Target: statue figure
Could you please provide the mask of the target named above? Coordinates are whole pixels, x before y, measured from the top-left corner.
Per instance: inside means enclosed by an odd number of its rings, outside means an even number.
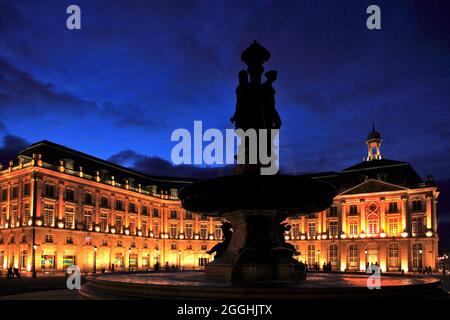
[[[223,235],[223,240],[222,242],[217,244],[210,249],[210,250],[205,253],[209,254],[216,253],[215,258],[216,259],[222,256],[226,250],[231,240],[232,234],[233,232],[231,223],[227,222],[223,222],[221,228]]]
[[[292,255],[297,255],[299,254],[295,248],[292,244],[286,242],[285,238],[284,238],[286,231],[290,231],[291,227],[292,226],[287,223],[282,223],[280,224],[279,233],[281,244],[281,246],[288,249],[292,252],[291,256],[292,258]]]
[[[261,98],[263,118],[263,128],[268,129],[279,129],[281,126],[281,119],[275,107],[275,90],[272,85],[277,79],[277,71],[272,70],[265,73],[265,74],[267,80],[261,85]]]
[[[245,70],[241,70],[238,75],[239,79],[239,83],[236,89],[236,105],[235,112],[230,119],[232,123],[234,123],[236,128],[240,128],[244,130],[250,128],[251,124],[249,124],[251,115],[249,111],[250,93],[249,91],[250,87],[249,85],[248,74]]]

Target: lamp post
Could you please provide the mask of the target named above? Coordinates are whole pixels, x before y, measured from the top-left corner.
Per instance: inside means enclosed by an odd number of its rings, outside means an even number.
[[[316,252],[318,252],[317,267],[318,265],[317,271],[321,270],[320,269],[320,249]]]
[[[423,259],[422,255],[423,251],[422,249],[419,249],[419,264],[418,266],[421,270],[422,266],[422,262],[423,263],[422,259]]]
[[[129,272],[131,272],[131,263],[130,265],[131,259],[131,248],[129,248],[128,251],[128,260]]]
[[[94,246],[94,256],[93,261],[94,259],[93,264],[93,273],[96,274],[96,258],[97,246]]]

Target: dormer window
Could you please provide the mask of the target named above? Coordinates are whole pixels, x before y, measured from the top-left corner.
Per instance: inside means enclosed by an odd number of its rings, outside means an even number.
[[[65,169],[70,170],[74,170],[74,161],[70,159],[64,159]]]

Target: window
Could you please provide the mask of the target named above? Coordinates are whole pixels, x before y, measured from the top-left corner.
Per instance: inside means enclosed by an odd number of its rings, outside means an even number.
[[[17,199],[18,197],[18,187],[16,186],[15,185],[12,189],[12,194],[11,198],[13,199]]]
[[[130,202],[129,204],[129,208],[128,208],[130,213],[135,213],[136,211],[136,207],[135,203]]]
[[[107,239],[102,239],[102,246],[108,246],[108,242]]]
[[[146,220],[142,220],[141,225],[141,231],[144,236],[147,236],[148,232],[147,231],[147,222]]]
[[[190,244],[186,245],[185,250],[192,250],[192,246],[193,245]]]
[[[207,239],[208,235],[208,228],[207,224],[201,224],[200,227],[200,238],[203,239]]]
[[[22,250],[21,253],[21,258],[20,263],[21,261],[21,267],[22,269],[26,269],[27,267],[27,250]]]
[[[307,255],[308,253],[307,260],[307,265],[310,267],[314,266],[316,261],[315,258],[316,254],[315,249],[315,245],[308,245],[307,250]]]
[[[390,202],[389,205],[389,211],[390,213],[394,213],[398,212],[398,207],[397,202]]]
[[[43,222],[44,226],[54,226],[54,209],[55,211],[54,205],[46,204],[44,206],[44,213]]]
[[[88,237],[85,237],[85,245],[92,245],[92,238],[90,236],[86,236]]]
[[[52,243],[54,242],[53,237],[51,234],[47,234],[46,236],[45,234],[45,243]]]
[[[117,240],[117,247],[122,247],[123,246],[122,241],[123,240]]]
[[[415,235],[423,233],[423,217],[413,217],[412,220],[412,234]]]
[[[1,213],[2,225],[5,225],[3,224],[7,223],[7,212],[6,207],[3,207]]]
[[[66,189],[65,196],[66,201],[72,201],[72,203],[75,199],[75,195],[74,190],[70,189]]]
[[[332,216],[337,216],[338,212],[337,210],[337,206],[331,206],[330,208],[329,215]]]
[[[338,221],[330,221],[329,224],[329,236],[332,237],[338,236]]]
[[[136,233],[135,230],[135,222],[133,218],[131,221],[130,219],[129,229],[131,234],[135,234]]]
[[[70,229],[74,229],[75,225],[74,216],[74,208],[67,207],[65,210],[65,216],[64,218],[65,228]]]
[[[16,226],[16,224],[19,220],[18,210],[18,206],[16,205],[15,204],[12,208],[12,216],[13,226]]]
[[[185,224],[185,235],[186,239],[192,239],[193,237],[193,225],[192,223],[189,223]]]
[[[174,243],[171,244],[171,249],[174,250],[178,249],[177,248],[177,245]]]
[[[157,208],[153,208],[152,216],[155,217],[159,217],[159,212]]]
[[[44,195],[47,197],[54,198],[55,192],[55,187],[53,185],[49,184],[45,184]]]
[[[178,236],[178,225],[175,223],[171,223],[170,226],[170,237],[173,238],[177,238]]]
[[[31,184],[27,183],[23,185],[23,196],[29,196],[30,194],[30,185]]]
[[[30,204],[26,203],[24,206],[23,213],[23,225],[27,225],[29,220],[30,220]]]
[[[202,244],[201,246],[201,250],[204,250],[202,251],[207,250],[207,245],[206,244]]]
[[[74,243],[73,237],[72,236],[68,236],[66,239],[66,244],[71,245],[75,244]]]
[[[354,244],[350,244],[349,249],[349,266],[352,267],[358,267],[358,249],[357,245],[353,243]]]
[[[87,230],[91,231],[92,229],[92,211],[88,210],[85,210],[84,213],[84,222],[85,230]]]
[[[159,235],[159,223],[158,221],[154,221],[153,224],[153,231],[152,231],[155,237],[158,237]]]
[[[15,237],[13,236],[12,235],[9,239],[8,243],[10,244],[14,244],[15,242]]]
[[[108,217],[106,213],[102,213],[101,215],[100,222],[100,228],[101,232],[107,232],[108,222]]]
[[[356,220],[350,220],[349,223],[349,231],[350,236],[355,236],[359,235],[359,233],[358,226],[359,228],[358,221]]]
[[[222,232],[221,225],[215,225],[214,232],[214,237],[217,241],[218,240],[222,239]]]
[[[106,197],[101,197],[100,207],[101,206],[103,208],[108,208],[108,198]]]
[[[330,262],[333,267],[337,267],[338,265],[338,245],[336,244],[331,244],[330,247]]]
[[[294,239],[298,239],[299,235],[300,235],[300,231],[299,224],[297,223],[293,223],[295,224],[292,224],[291,234]]]
[[[398,218],[389,218],[388,221],[388,235],[391,236],[398,236],[399,232]]]
[[[116,225],[117,232],[121,232],[122,230],[123,220],[122,216],[118,215],[116,217],[116,222],[115,227]]]
[[[176,210],[172,210],[171,212],[170,210],[170,219],[177,219],[177,212]]]
[[[358,213],[358,209],[357,205],[350,205],[349,214],[352,215],[357,215]]]
[[[311,236],[315,236],[316,234],[316,223],[314,222],[309,222],[308,225],[308,235]]]
[[[89,193],[85,193],[84,196],[84,204],[92,205],[91,204],[93,203],[92,199],[92,195]]]
[[[7,201],[7,190],[5,189],[3,189],[1,193],[1,201],[3,202]]]
[[[413,269],[417,270],[418,268],[422,268],[423,250],[422,244],[418,243],[414,243],[413,246]]]
[[[20,243],[22,244],[26,244],[27,240],[26,236],[24,234],[20,239]]]
[[[148,215],[148,211],[147,206],[142,206],[141,209],[141,214],[144,215]]]
[[[136,248],[136,242],[134,241],[132,241],[130,245],[131,248]]]
[[[193,218],[193,213],[189,211],[186,211],[185,215],[185,219],[188,220],[192,220]]]
[[[421,211],[422,209],[422,201],[420,200],[416,200],[412,201],[412,210],[415,211]]]
[[[375,235],[379,233],[379,219],[378,215],[374,214],[370,214],[367,218],[367,233],[370,235]]]
[[[391,270],[399,271],[398,270],[400,266],[399,259],[399,245],[396,243],[390,243],[388,247],[388,268]]]
[[[201,257],[203,258],[199,258],[199,266],[202,267],[206,266],[207,265],[209,261],[208,258]]]
[[[123,204],[121,200],[116,200],[116,207],[115,205],[116,210],[123,211]]]

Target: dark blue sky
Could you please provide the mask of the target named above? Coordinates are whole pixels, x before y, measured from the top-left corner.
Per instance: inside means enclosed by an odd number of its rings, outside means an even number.
[[[421,175],[432,172],[436,179],[450,178],[450,111],[450,10],[448,1],[124,1],[0,1],[0,137],[3,143],[0,156],[5,160],[26,144],[47,139],[96,156],[157,174],[197,174],[195,170],[175,169],[169,165],[171,147],[170,134],[176,128],[193,128],[193,120],[203,120],[205,127],[232,128],[228,120],[234,109],[237,74],[244,66],[240,60],[240,52],[256,39],[272,52],[272,57],[266,67],[278,70],[277,107],[283,120],[281,136],[281,163],[284,170],[297,172],[339,170],[361,161],[366,152],[364,141],[374,119],[384,141],[382,153],[387,158],[411,162]],[[71,4],[80,5],[82,12],[82,29],[74,32],[66,29],[66,7]],[[380,5],[382,13],[382,30],[370,31],[366,28],[366,7],[371,4]]]

